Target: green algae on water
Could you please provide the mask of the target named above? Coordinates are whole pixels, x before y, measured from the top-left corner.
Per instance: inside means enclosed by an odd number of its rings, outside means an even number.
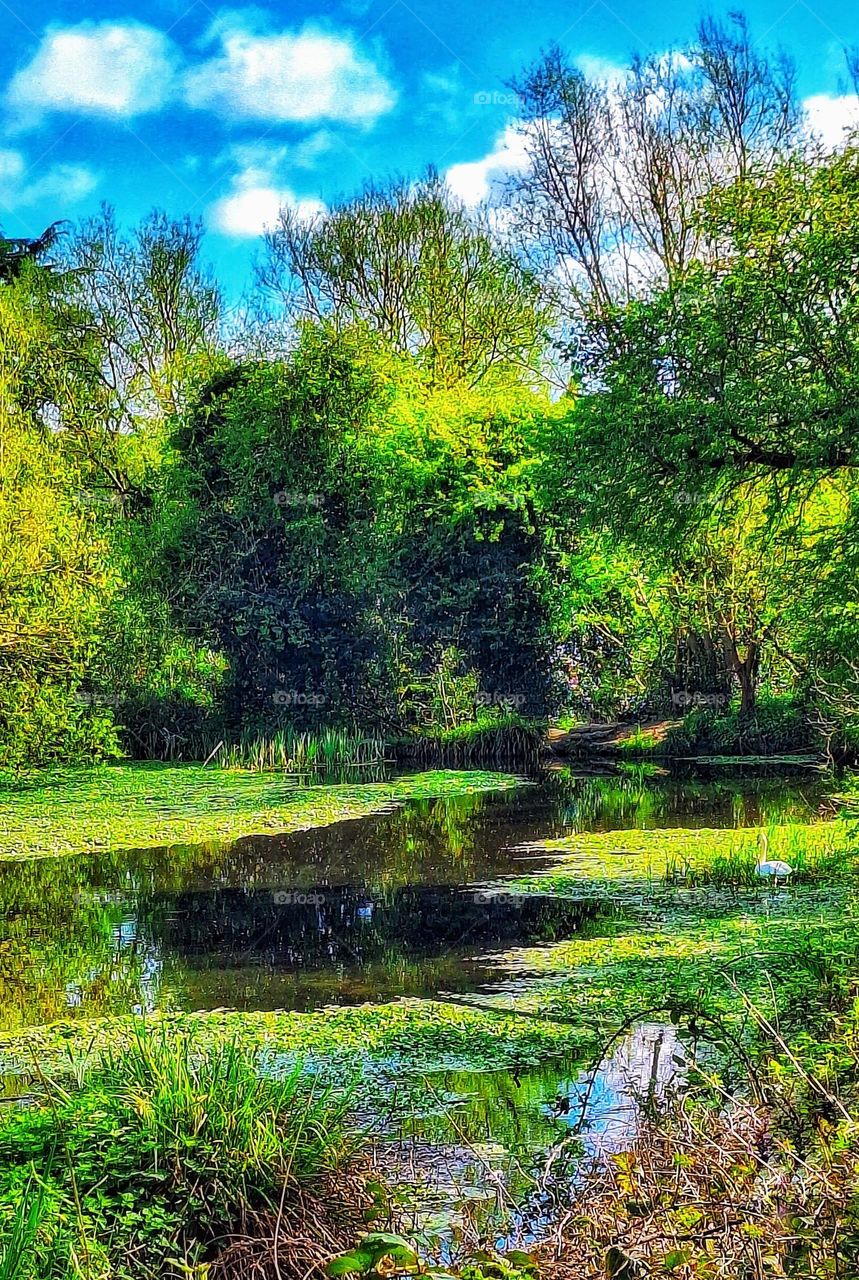
[[[480,771],[426,771],[380,783],[304,786],[288,775],[186,766],[148,764],[39,772],[0,781],[0,861],[93,852],[109,849],[141,849],[293,832],[386,812],[411,799],[446,797],[470,793],[503,790],[524,784],[522,779],[508,774]]]

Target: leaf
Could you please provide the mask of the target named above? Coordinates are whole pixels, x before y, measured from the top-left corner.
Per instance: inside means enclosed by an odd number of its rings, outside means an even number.
[[[415,1265],[418,1261],[416,1253],[408,1240],[401,1236],[392,1233],[376,1232],[365,1235],[359,1242],[359,1249],[362,1253],[366,1251],[372,1254],[374,1264],[384,1257],[389,1257],[393,1260],[408,1265]]]
[[[332,1259],[326,1264],[325,1271],[328,1276],[340,1276],[355,1273],[363,1274],[372,1270],[376,1260],[372,1252],[366,1251],[360,1247],[340,1255]]]

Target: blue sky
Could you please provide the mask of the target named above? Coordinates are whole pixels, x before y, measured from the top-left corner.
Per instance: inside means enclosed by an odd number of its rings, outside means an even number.
[[[207,227],[207,253],[233,295],[240,289],[261,228],[285,201],[312,210],[360,187],[367,178],[417,173],[432,162],[467,201],[480,199],[493,175],[517,162],[517,140],[510,126],[516,104],[504,85],[549,43],[558,40],[585,69],[625,63],[631,51],[658,52],[684,43],[704,9],[671,0],[549,0],[535,5],[524,0],[354,0],[219,6],[212,0],[151,0],[131,6],[120,0],[46,4],[41,0],[2,0],[4,37],[0,51],[0,223],[6,235],[33,235],[55,218],[81,218],[107,199],[125,223],[135,221],[153,206],[202,217]],[[852,0],[756,0],[745,7],[755,38],[765,45],[782,45],[797,61],[800,91],[817,125],[832,141],[856,103],[846,90],[843,48],[859,43],[859,12]]]

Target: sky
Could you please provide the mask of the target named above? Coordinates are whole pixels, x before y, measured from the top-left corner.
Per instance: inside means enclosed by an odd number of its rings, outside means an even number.
[[[76,0],[0,0],[4,37],[0,45],[0,227],[6,236],[36,235],[54,219],[83,219],[107,200],[125,225],[134,223],[154,207],[203,219],[207,255],[230,295],[239,296],[262,231],[285,202],[310,213],[358,190],[366,180],[418,175],[431,163],[467,203],[481,200],[494,177],[522,161],[515,128],[516,98],[508,83],[555,41],[585,70],[609,74],[634,52],[662,52],[688,42],[702,13],[720,9],[668,0],[352,0],[220,6],[213,0]],[[756,42],[788,51],[797,64],[799,91],[817,128],[833,143],[857,104],[846,84],[844,48],[859,45],[859,11],[854,0],[750,0],[745,9]]]

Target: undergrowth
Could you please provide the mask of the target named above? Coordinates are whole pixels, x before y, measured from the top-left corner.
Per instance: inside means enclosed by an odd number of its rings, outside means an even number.
[[[316,1083],[297,1065],[281,1080],[261,1075],[257,1058],[232,1041],[201,1047],[189,1036],[154,1032],[140,1028],[120,1051],[112,1052],[75,1082],[43,1079],[39,1105],[5,1116],[0,1127],[0,1253],[15,1280],[161,1280],[170,1275],[190,1275],[217,1252],[217,1241],[248,1213],[276,1210],[282,1200],[344,1165],[349,1152],[343,1124],[348,1095]]]

